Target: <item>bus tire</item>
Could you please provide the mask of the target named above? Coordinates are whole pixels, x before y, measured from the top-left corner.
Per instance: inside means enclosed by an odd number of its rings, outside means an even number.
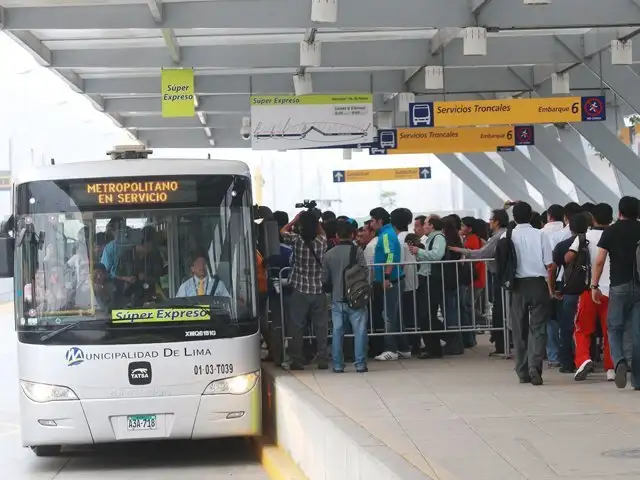
[[[56,456],[60,455],[62,446],[58,445],[42,445],[38,446],[32,446],[31,448],[37,457],[49,457]]]

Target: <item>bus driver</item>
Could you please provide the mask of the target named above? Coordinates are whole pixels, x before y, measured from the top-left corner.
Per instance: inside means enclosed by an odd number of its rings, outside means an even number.
[[[179,288],[176,297],[187,297],[211,295],[222,297],[231,297],[222,280],[216,275],[210,276],[207,267],[207,259],[202,256],[197,256],[191,266],[192,277],[186,280]]]

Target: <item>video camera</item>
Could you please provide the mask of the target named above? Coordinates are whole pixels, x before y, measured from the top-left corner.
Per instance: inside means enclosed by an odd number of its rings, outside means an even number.
[[[299,208],[314,209],[317,207],[317,202],[314,200],[304,200],[303,202],[295,204],[295,208]]]

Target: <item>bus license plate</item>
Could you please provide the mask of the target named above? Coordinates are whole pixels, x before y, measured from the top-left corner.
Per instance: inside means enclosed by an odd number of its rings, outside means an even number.
[[[129,431],[152,430],[157,429],[157,422],[156,415],[134,415],[127,417],[127,428]]]

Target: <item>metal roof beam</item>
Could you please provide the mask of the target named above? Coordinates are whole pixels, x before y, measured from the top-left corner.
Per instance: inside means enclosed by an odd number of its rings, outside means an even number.
[[[219,115],[235,114],[240,115],[248,115],[250,111],[250,104],[249,95],[214,95],[212,96],[200,96],[198,110],[208,114]],[[157,97],[139,97],[109,98],[105,100],[105,111],[133,116],[140,115],[161,115],[161,99],[159,93]],[[393,111],[393,105],[385,104],[382,95],[374,95],[373,104],[375,111]],[[445,98],[442,94],[418,96],[416,101],[439,101]],[[451,101],[469,99],[469,95],[446,94],[446,99]]]
[[[130,116],[123,119],[125,127],[134,128],[140,130],[188,129],[201,129],[205,127],[216,129],[222,129],[231,128],[235,125],[241,125],[244,114],[228,114],[223,116],[219,115],[206,117],[206,121],[204,125],[198,117],[180,118],[164,118],[160,116]]]
[[[158,23],[162,22],[163,16],[163,5],[161,0],[147,0],[147,4],[154,22]]]
[[[535,67],[481,67],[473,69],[471,76],[468,69],[454,68],[445,68],[445,93],[499,93],[518,92],[526,90],[550,77],[557,70],[553,65],[546,68]],[[356,72],[323,72],[313,73],[314,90],[318,93],[360,93],[370,91],[374,93],[389,94],[405,90],[404,72],[397,70],[388,71]],[[294,94],[290,74],[246,75],[195,75],[195,92],[200,95],[256,94],[261,95],[286,94]],[[109,95],[160,95],[160,77],[153,77],[88,79],[84,80],[85,91],[90,94]],[[571,70],[571,86],[573,91],[601,89],[601,82],[585,65]],[[418,94],[424,93],[424,72],[420,72],[410,81],[408,90]],[[640,65],[631,67],[635,73],[640,72]],[[609,72],[613,67],[609,65],[603,72]]]
[[[385,0],[349,0],[341,4],[336,28],[430,28],[463,27],[477,25],[492,29],[578,28],[596,26],[623,26],[640,25],[640,10],[631,0],[563,0],[535,8],[525,5],[519,0],[494,0],[483,8],[475,19],[467,0],[451,0],[436,2],[420,0],[403,0],[399,3]],[[163,5],[162,28],[290,28],[294,26],[301,28],[312,28],[316,25],[310,19],[308,2],[297,0],[270,0],[272,1],[172,2]],[[6,9],[6,29],[98,29],[157,28],[155,21],[149,17],[149,7],[143,3],[120,5],[67,6],[61,7],[19,7]]]
[[[199,75],[196,71],[195,82],[195,90],[197,94],[294,94],[293,84],[291,74],[223,75]],[[404,83],[402,70],[394,71],[354,72],[323,72],[313,73],[314,90],[323,93],[361,93],[371,91],[378,93],[387,93],[396,92],[400,86]],[[134,94],[158,94],[160,90],[160,76],[155,77],[90,79],[84,81],[88,93],[117,95]]]
[[[576,57],[553,37],[547,36],[509,37],[508,38],[492,37],[488,38],[488,56],[464,56],[462,42],[452,42],[447,48],[445,65],[451,67],[526,65],[551,65],[574,62]],[[431,55],[429,42],[425,40],[395,40],[389,41],[330,43],[323,45],[322,60],[323,65],[335,67],[356,67],[360,68],[375,67],[407,68],[428,65],[441,65],[440,59]],[[183,64],[198,68],[206,68],[214,65],[219,68],[271,68],[275,66],[295,69],[299,67],[299,44],[262,44],[258,45],[186,47],[181,49]],[[59,50],[52,53],[53,65],[58,68],[160,68],[168,65],[165,49],[159,48],[123,48],[117,49],[82,50]],[[583,39],[582,35],[568,35],[563,38],[563,43],[571,46],[573,51],[582,50]],[[634,52],[634,57],[640,63],[640,52]]]

